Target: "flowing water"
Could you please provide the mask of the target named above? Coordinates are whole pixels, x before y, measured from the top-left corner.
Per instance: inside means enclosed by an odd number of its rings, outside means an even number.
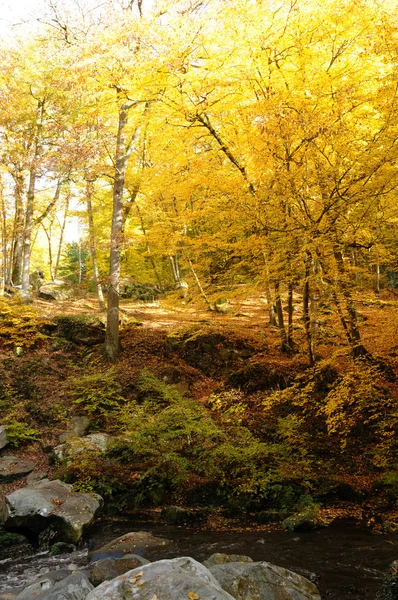
[[[125,520],[116,522],[104,521],[96,525],[91,531],[88,545],[97,547],[106,543],[112,539],[130,531],[146,530],[175,541],[174,549],[151,556],[151,560],[181,556],[190,556],[200,561],[217,552],[251,555],[254,560],[264,560],[286,567],[303,575],[315,582],[324,600],[375,600],[376,593],[380,586],[383,574],[392,560],[398,559],[398,536],[393,534],[380,536],[346,523],[338,523],[326,529],[305,533],[275,532],[271,533],[250,531],[236,532],[218,532],[149,523],[145,524]],[[26,586],[34,579],[56,569],[61,570],[71,570],[84,566],[87,562],[87,547],[69,555],[49,557],[47,553],[31,551],[0,560],[0,592],[8,588]]]

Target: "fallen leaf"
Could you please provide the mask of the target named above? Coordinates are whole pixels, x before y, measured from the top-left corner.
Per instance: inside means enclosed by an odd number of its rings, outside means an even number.
[[[142,571],[140,572],[136,575],[130,579],[129,580],[130,583],[134,583],[136,582],[142,577],[143,573]]]
[[[201,597],[197,594],[193,592],[189,592],[188,594],[188,598],[191,600],[199,600],[200,598]]]

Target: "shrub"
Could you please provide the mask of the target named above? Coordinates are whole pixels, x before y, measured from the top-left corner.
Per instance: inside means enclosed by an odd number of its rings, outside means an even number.
[[[95,417],[97,421],[102,422],[107,420],[116,416],[116,412],[125,401],[121,395],[122,389],[120,384],[117,380],[117,376],[114,368],[111,368],[104,372],[96,372],[89,374],[77,376],[69,379],[68,386],[73,404],[78,407],[80,411],[91,417]]]
[[[15,447],[18,447],[25,444],[38,441],[40,438],[40,432],[32,427],[26,423],[11,419],[6,422],[5,428],[6,427],[7,436],[9,444]]]
[[[1,324],[0,331],[0,343],[5,347],[17,348],[17,347],[29,349],[40,345],[49,338],[44,332],[46,326],[52,326],[51,322],[40,318],[38,313],[32,307],[14,300],[6,302],[4,299],[0,298],[0,320]]]

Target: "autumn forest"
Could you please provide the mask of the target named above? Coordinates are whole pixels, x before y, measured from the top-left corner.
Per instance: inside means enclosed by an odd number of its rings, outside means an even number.
[[[185,506],[228,507],[262,515],[265,524],[304,515],[314,526],[325,525],[337,515],[354,515],[382,532],[396,530],[396,429],[398,298],[398,33],[396,2],[388,0],[206,0],[110,1],[101,6],[51,1],[33,24],[16,26],[0,48],[0,129],[1,275],[2,421],[15,448],[34,448],[39,457],[75,414],[90,418],[89,432],[105,432],[112,440],[106,453],[90,446],[71,461],[55,461],[56,475],[81,490],[95,490],[120,511],[129,507],[128,494],[134,494],[134,507],[164,505],[166,496]],[[54,282],[72,291],[67,300],[47,302],[39,286]]]

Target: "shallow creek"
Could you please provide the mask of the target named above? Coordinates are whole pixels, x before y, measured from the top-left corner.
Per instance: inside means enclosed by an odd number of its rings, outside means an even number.
[[[140,523],[125,520],[116,522],[101,521],[90,532],[89,546],[103,545],[112,539],[130,531],[146,530],[175,541],[175,549],[152,556],[151,560],[181,556],[190,556],[200,561],[217,552],[249,555],[255,560],[269,561],[302,574],[316,583],[324,600],[374,600],[384,572],[392,561],[398,558],[398,535],[376,535],[346,523],[338,523],[326,529],[310,533],[266,532],[245,531],[241,532],[218,532],[146,523]],[[87,547],[72,554],[54,557],[49,557],[47,553],[24,553],[0,560],[0,593],[7,588],[26,586],[34,579],[56,569],[76,569],[87,564]]]

